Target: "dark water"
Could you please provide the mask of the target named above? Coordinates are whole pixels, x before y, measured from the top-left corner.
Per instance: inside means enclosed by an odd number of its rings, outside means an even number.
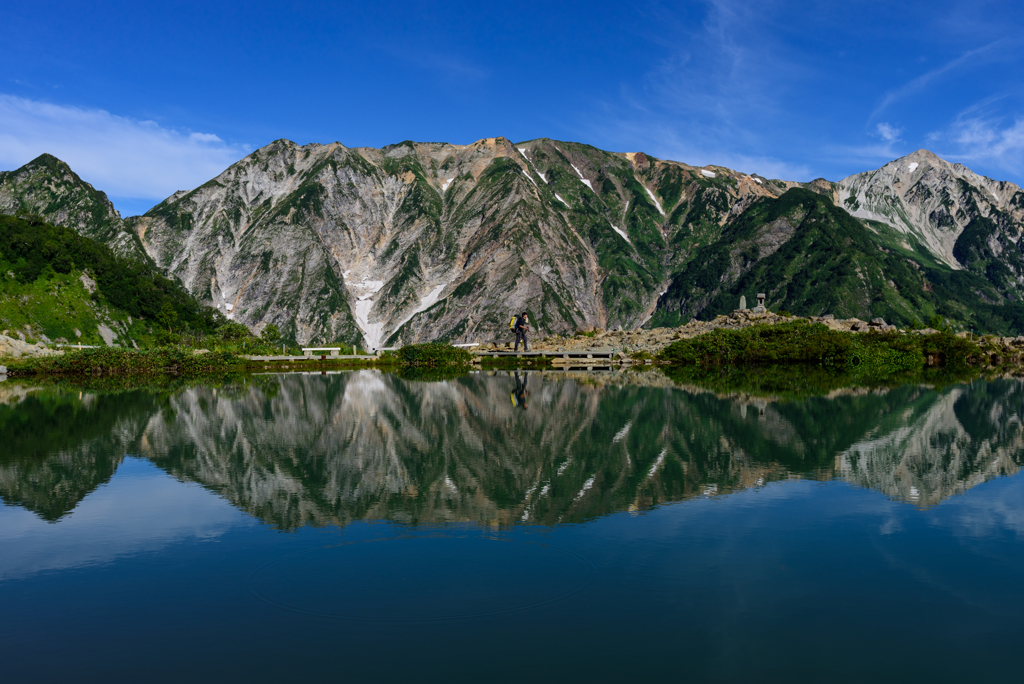
[[[431,681],[1018,681],[1024,622],[1024,481],[1016,474],[1024,458],[1024,385],[1013,380],[941,388],[907,387],[881,392],[841,391],[813,400],[783,402],[679,388],[657,375],[530,376],[524,393],[513,376],[480,374],[443,383],[413,382],[373,372],[330,375],[270,375],[220,385],[156,391],[99,392],[0,384],[0,677],[5,681]]]

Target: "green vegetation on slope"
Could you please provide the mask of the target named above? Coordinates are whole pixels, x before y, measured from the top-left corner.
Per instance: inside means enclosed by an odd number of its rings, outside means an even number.
[[[913,252],[885,247],[866,226],[820,194],[794,187],[777,199],[761,199],[725,228],[718,240],[698,250],[695,257],[676,275],[652,319],[651,326],[670,326],[684,323],[692,317],[708,320],[737,308],[741,294],[752,304],[758,291],[767,294],[767,307],[805,316],[827,314],[865,319],[879,317],[902,327],[921,327],[937,314],[962,329],[972,328],[1002,333],[1024,331],[1024,306],[1005,301],[989,283],[975,274],[939,267],[933,259],[916,258]]]
[[[52,225],[36,217],[0,216],[0,328],[23,328],[26,324],[50,337],[79,341],[74,329],[81,331],[83,342],[101,343],[97,326],[118,323],[130,339],[142,341],[164,329],[187,329],[212,332],[225,322],[216,310],[201,305],[174,282],[162,276],[150,265],[114,254],[109,247],[65,227]]]

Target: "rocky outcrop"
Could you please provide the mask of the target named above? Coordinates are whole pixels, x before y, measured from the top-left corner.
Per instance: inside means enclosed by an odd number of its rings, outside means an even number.
[[[43,342],[30,343],[17,338],[13,338],[0,334],[0,358],[17,358],[41,356],[62,355],[63,351],[48,348]]]
[[[1021,236],[1024,229],[1024,194],[1014,183],[993,180],[975,173],[962,165],[950,163],[925,149],[890,162],[877,170],[853,175],[838,182],[836,189],[838,203],[854,216],[873,222],[876,231],[910,251],[923,247],[939,262],[953,269],[972,268],[975,262],[982,261],[972,270],[984,274],[989,261],[998,261],[1011,270],[1017,285],[1024,283],[1024,261],[1021,257]]]

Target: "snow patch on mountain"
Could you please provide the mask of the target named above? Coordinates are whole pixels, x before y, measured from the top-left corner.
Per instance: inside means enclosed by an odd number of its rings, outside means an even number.
[[[369,316],[374,305],[373,296],[382,289],[385,283],[379,280],[371,280],[364,278],[361,282],[350,283],[349,287],[356,297],[356,302],[353,308],[353,314],[357,325],[363,333],[366,343],[371,350],[375,350],[380,347],[383,341],[383,331],[386,321],[380,321],[376,323],[370,323]],[[343,272],[343,277],[348,275],[352,270]]]
[[[651,199],[654,203],[657,209],[662,216],[665,216],[666,214],[660,203],[651,190],[645,186],[644,188],[647,193]]]
[[[579,176],[582,183],[584,183],[587,187],[593,191],[593,187],[592,186],[591,181],[587,180],[576,166],[570,162],[570,164],[575,171]]]
[[[374,351],[381,347],[383,339],[383,331],[385,322],[381,321],[374,323],[369,323],[369,314],[374,304],[373,300],[367,299],[358,299],[353,309],[353,313],[357,324],[364,335],[365,340],[369,350]]]
[[[449,283],[444,283],[439,285],[426,295],[421,298],[420,303],[416,309],[414,310],[394,328],[395,331],[399,330],[416,315],[428,309],[439,301],[442,292]]]
[[[706,169],[701,169],[701,174],[706,177],[710,178],[714,178],[716,177],[716,173],[708,170]]]
[[[632,246],[634,246],[632,242],[626,233],[621,229],[613,224],[610,224],[613,229],[616,232]]]

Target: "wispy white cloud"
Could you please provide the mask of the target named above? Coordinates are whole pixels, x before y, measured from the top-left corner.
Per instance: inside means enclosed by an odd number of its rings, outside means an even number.
[[[824,146],[823,151],[834,160],[873,167],[904,156],[907,152],[903,139],[904,129],[887,122],[879,122],[869,135],[879,141],[866,144],[833,144]]]
[[[116,115],[103,110],[72,107],[0,94],[0,169],[14,169],[43,153],[49,153],[63,160],[84,179],[111,196],[159,201],[179,189],[191,189],[214,177],[249,151],[245,146],[227,144],[215,134],[174,130],[150,121],[142,121]]]
[[[754,173],[769,178],[806,181],[812,179],[812,172],[806,164],[788,162],[773,157],[745,154],[712,145],[705,145],[705,141],[698,139],[691,139],[673,130],[661,129],[636,134],[638,139],[648,139],[643,149],[658,149],[661,157],[697,166],[717,165],[748,173]]]
[[[1014,173],[1024,173],[1024,118],[1018,118],[1011,124],[1004,124],[1002,120],[993,120],[982,118],[957,119],[945,135],[938,136],[940,140],[944,138],[954,143],[955,151],[947,154],[950,159],[963,162],[979,164],[1000,169]]]
[[[990,58],[1005,41],[1001,39],[978,48],[968,51],[956,58],[911,80],[899,88],[890,91],[885,94],[870,116],[868,121],[872,121],[893,104],[907,97],[925,90],[930,85],[945,75],[973,62],[979,61],[983,58]]]
[[[876,130],[878,136],[887,143],[894,143],[900,141],[903,130],[892,125],[886,122],[877,123]]]
[[[0,543],[5,551],[0,557],[0,581],[29,576],[45,571],[62,570],[106,564],[127,556],[156,551],[178,541],[215,539],[234,527],[252,525],[251,521],[222,499],[195,485],[184,484],[162,473],[154,466],[140,459],[126,459],[111,481],[90,494],[68,515],[54,525],[21,508],[0,506]]]

